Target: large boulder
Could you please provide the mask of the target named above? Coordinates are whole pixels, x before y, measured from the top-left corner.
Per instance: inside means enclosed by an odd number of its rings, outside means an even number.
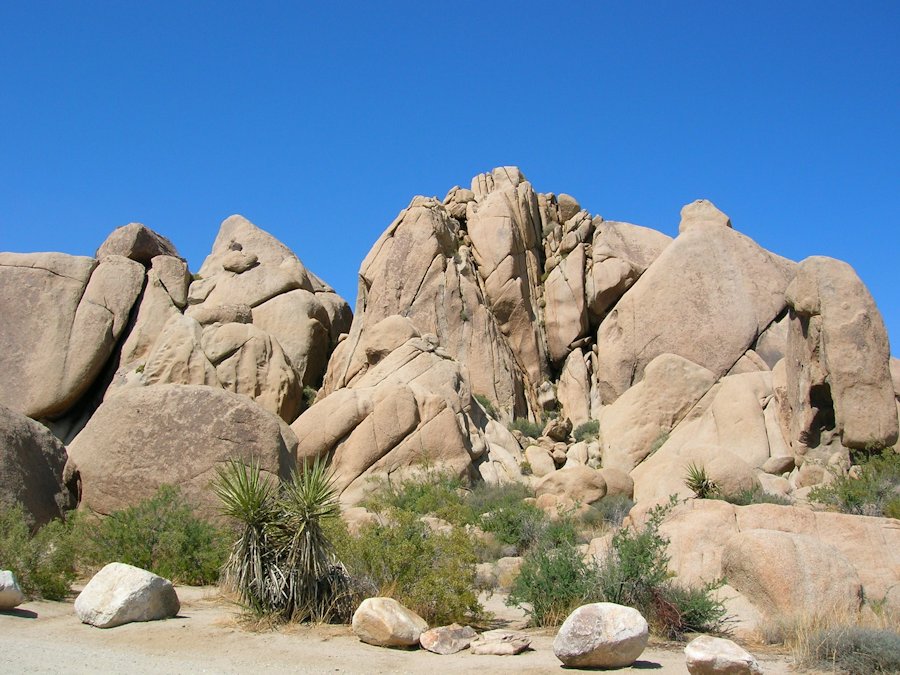
[[[393,599],[385,597],[375,597],[364,599],[353,615],[351,625],[353,631],[362,642],[383,647],[412,647],[418,645],[421,636],[428,628],[427,622],[414,612]]]
[[[396,348],[390,340],[378,340],[379,348],[368,351],[373,362],[359,372],[350,385],[327,395],[300,416],[292,425],[299,441],[298,455],[301,460],[330,456],[335,473],[335,484],[345,505],[357,504],[371,489],[373,478],[415,473],[424,462],[463,477],[472,470],[472,461],[486,452],[486,441],[472,417],[475,408],[464,370],[434,342],[434,336],[410,337]]]
[[[477,634],[470,626],[461,626],[455,623],[448,626],[437,627],[426,631],[421,634],[419,640],[421,646],[428,651],[438,654],[445,655],[453,654],[468,648]]]
[[[810,616],[823,611],[833,612],[839,615],[852,615],[859,610],[862,599],[862,587],[855,569],[839,550],[812,535],[774,531],[769,528],[737,532],[726,542],[722,556],[722,573],[732,587],[743,594],[767,616]]]
[[[730,640],[706,635],[702,635],[693,639],[684,649],[687,669],[690,675],[762,675],[762,670],[754,656]]]
[[[554,653],[566,667],[583,668],[624,668],[633,664],[643,652],[649,639],[649,628],[646,620],[636,609],[606,602],[585,605],[578,608],[565,620],[553,642]]]
[[[747,237],[722,224],[697,222],[686,229],[667,247],[617,303],[600,325],[597,335],[598,365],[596,376],[603,402],[610,403],[643,377],[646,366],[661,353],[674,353],[704,367],[718,377],[727,373],[785,307],[784,292],[793,275],[794,264],[764,250]]]
[[[174,617],[180,609],[179,599],[171,582],[148,571],[122,563],[114,562],[108,564],[93,576],[76,599],[74,605],[75,613],[81,621],[99,628],[110,628],[133,622],[153,621]]]
[[[171,241],[140,223],[130,223],[114,230],[101,245],[97,251],[95,257],[101,260],[112,255],[121,256],[133,260],[146,266],[150,266],[153,258],[157,256],[166,256],[179,258],[179,253]]]
[[[842,444],[848,448],[885,447],[893,445],[898,440],[898,419],[890,368],[890,353],[887,333],[879,311],[864,284],[848,264],[829,258],[815,256],[803,261],[787,291],[790,319],[786,364],[787,400],[790,406],[791,442],[801,455],[807,447],[817,446],[824,431],[832,429],[839,433]]]
[[[99,262],[95,259],[54,253],[13,254],[0,252],[0,312],[5,324],[0,360],[0,403],[32,418],[57,417],[74,405],[96,379],[115,348],[117,340],[127,325],[132,307],[142,288],[144,277],[144,266],[121,256],[109,255]]]
[[[679,582],[688,585],[706,584],[727,577],[735,595],[752,606],[748,631],[757,620],[773,613],[793,614],[836,607],[852,614],[859,607],[861,586],[863,596],[874,601],[884,601],[892,587],[900,582],[900,530],[893,519],[811,511],[805,508],[767,504],[736,506],[720,500],[692,499],[673,508],[660,527],[660,533],[668,539],[669,567]],[[629,516],[633,523],[642,523],[654,502],[640,500]]]
[[[16,504],[21,504],[31,527],[42,525],[62,515],[64,509],[74,507],[74,497],[63,483],[63,473],[67,459],[66,448],[45,426],[0,405],[0,503],[7,507]]]
[[[669,236],[651,229],[623,222],[603,221],[594,231],[591,256],[586,282],[586,300],[592,322],[596,325],[606,313],[659,256],[672,240]]]
[[[264,473],[287,478],[296,463],[296,436],[281,420],[245,397],[210,387],[190,385],[154,385],[123,390],[103,403],[69,447],[69,472],[80,476],[82,507],[104,514],[133,505],[152,496],[162,484],[173,484],[208,517],[218,513],[218,503],[210,487],[218,466],[230,459],[257,462]]]
[[[662,354],[648,364],[643,380],[631,388],[611,405],[604,408],[600,416],[600,426],[602,433],[603,463],[605,467],[613,467],[628,473],[651,453],[653,442],[662,434],[668,434],[712,386],[715,380],[713,373],[705,368],[674,354]]]
[[[599,501],[607,494],[607,486],[601,471],[582,465],[572,465],[548,474],[535,483],[535,493],[539,498],[543,495],[552,495],[558,499],[570,500],[583,505],[589,505]]]
[[[26,599],[14,576],[13,572],[8,570],[0,570],[0,611],[7,611],[13,609],[24,602]]]

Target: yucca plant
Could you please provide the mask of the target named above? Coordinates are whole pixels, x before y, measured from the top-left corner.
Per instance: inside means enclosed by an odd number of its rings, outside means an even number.
[[[280,486],[263,478],[258,463],[248,465],[235,461],[228,462],[219,470],[215,490],[223,504],[222,513],[241,523],[242,529],[224,569],[224,580],[236,590],[242,602],[256,615],[294,621],[345,619],[349,606],[348,579],[322,529],[322,520],[339,516],[339,505],[331,474],[323,462],[316,460],[293,474],[290,481]]]
[[[714,498],[719,492],[718,487],[714,481],[710,479],[704,466],[691,463],[687,468],[687,472],[684,479],[684,483],[694,494],[696,498],[701,499]]]

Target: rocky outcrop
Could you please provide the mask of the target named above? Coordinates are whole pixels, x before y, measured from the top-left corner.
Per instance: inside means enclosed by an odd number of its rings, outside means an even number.
[[[170,240],[139,223],[130,223],[114,230],[101,245],[94,256],[98,259],[102,260],[112,255],[125,257],[146,266],[151,265],[153,258],[159,256],[173,257],[180,260],[177,250]]]
[[[596,336],[598,363],[596,377],[602,401],[610,403],[643,378],[645,368],[657,356],[664,353],[676,354],[708,369],[718,378],[727,373],[785,308],[784,293],[793,275],[795,265],[764,250],[747,237],[722,224],[696,222],[682,232],[660,255],[601,323]]]
[[[898,418],[889,364],[890,356],[887,334],[879,312],[867,289],[849,265],[831,258],[811,257],[800,263],[796,277],[786,291],[791,313],[786,363],[787,401],[790,408],[790,440],[797,454],[805,454],[806,448],[827,445],[829,435],[836,434],[846,448],[885,447],[893,445],[898,440]]]
[[[680,582],[690,585],[702,584],[726,577],[731,588],[727,594],[731,600],[749,603],[763,618],[834,610],[853,613],[859,609],[862,597],[875,602],[886,599],[891,588],[900,582],[900,531],[894,519],[811,511],[805,508],[765,504],[737,506],[719,500],[690,500],[674,508],[660,527],[660,533],[669,539],[670,569]],[[631,511],[631,521],[641,523],[653,501],[643,501]]]
[[[219,465],[230,459],[256,462],[265,473],[286,479],[296,464],[296,437],[281,420],[245,397],[211,387],[184,385],[158,385],[125,389],[105,401],[70,445],[68,474],[77,477],[81,484],[81,506],[104,515],[152,497],[162,483],[174,485],[207,516],[218,515],[218,502],[209,487]]]
[[[4,320],[4,343],[0,355],[0,403],[32,418],[56,417],[67,411],[89,388],[113,352],[117,340],[127,325],[132,307],[143,285],[144,267],[138,263],[118,255],[109,255],[102,260],[54,253],[16,254],[3,252],[0,256],[0,314]]]
[[[107,565],[94,575],[76,599],[74,605],[75,613],[81,621],[99,628],[111,628],[134,622],[154,621],[174,617],[180,609],[180,603],[174,588],[170,581],[143,569],[116,562]]]
[[[438,347],[434,336],[417,336],[418,331],[410,321],[387,318],[391,330],[375,329],[371,334],[379,338],[361,347],[370,360],[356,372],[348,386],[325,396],[291,425],[299,441],[298,455],[301,461],[316,457],[330,457],[336,476],[336,485],[345,504],[357,503],[371,488],[371,479],[415,471],[424,462],[457,475],[468,475],[473,469],[472,461],[485,454],[486,446],[482,433],[471,417],[473,402],[463,370],[445,351]],[[398,345],[393,343],[410,336]]]
[[[67,459],[66,448],[45,426],[0,405],[0,503],[7,507],[17,504],[21,505],[31,526],[39,526],[61,516],[65,509],[74,508],[76,498],[63,483],[63,472]]]

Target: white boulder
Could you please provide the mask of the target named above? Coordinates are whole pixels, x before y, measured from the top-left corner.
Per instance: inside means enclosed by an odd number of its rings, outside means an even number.
[[[352,618],[352,630],[362,642],[382,647],[409,647],[418,645],[421,634],[429,629],[427,622],[414,612],[393,599],[384,597],[375,597],[364,600],[357,609]]]
[[[701,635],[690,642],[685,648],[686,664],[688,671],[691,675],[759,675],[763,672],[754,656],[732,641],[727,639]]]
[[[0,573],[0,611],[6,611],[14,608],[25,601],[25,597],[17,583],[13,572],[3,569]]]
[[[649,629],[646,621],[637,609],[612,603],[594,603],[579,607],[565,620],[553,642],[554,654],[568,667],[624,668],[635,662],[644,650],[649,638]]]
[[[180,609],[180,602],[170,581],[148,571],[122,563],[114,562],[108,564],[93,577],[76,599],[74,606],[76,614],[82,622],[101,628],[110,628],[133,622],[151,621],[174,617]]]

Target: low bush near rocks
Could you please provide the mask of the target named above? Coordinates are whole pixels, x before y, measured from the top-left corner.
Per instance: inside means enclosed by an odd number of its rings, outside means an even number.
[[[34,535],[30,531],[23,508],[18,504],[10,507],[0,504],[0,569],[7,569],[13,572],[22,591],[27,597],[60,600],[66,597],[76,576],[77,550],[76,539],[72,534],[75,519],[66,522],[55,520],[43,526]]]
[[[360,596],[381,596],[392,597],[421,616],[432,625],[478,621],[483,611],[476,595],[475,572],[476,557],[474,541],[464,529],[456,526],[446,533],[432,531],[415,513],[393,510],[388,523],[382,525],[373,523],[362,526],[357,536],[351,535],[340,521],[329,522],[328,533],[334,544],[337,556],[344,564]]]
[[[615,527],[619,527],[635,504],[633,500],[625,495],[620,494],[607,496],[591,505],[587,511],[582,515],[582,520],[590,525],[603,525]]]
[[[858,477],[839,475],[831,483],[814,488],[809,495],[810,500],[818,502],[844,513],[900,518],[900,454],[893,448],[887,448],[879,452],[872,452],[857,458],[860,468]]]
[[[533,438],[537,438],[541,435],[543,428],[541,424],[537,422],[533,422],[525,418],[516,418],[508,425],[509,431],[518,431],[527,437]]]
[[[110,562],[120,562],[144,569],[177,583],[200,585],[215,583],[218,579],[220,569],[226,558],[229,535],[224,528],[215,525],[197,515],[193,507],[185,501],[178,488],[163,484],[154,496],[132,507],[114,512],[101,519],[86,517],[79,520],[76,526],[79,533],[82,562],[89,567],[99,568]]]
[[[590,420],[575,428],[573,432],[573,437],[576,442],[590,441],[597,440],[599,433],[599,420]]]
[[[422,515],[431,515],[458,525],[473,523],[476,515],[467,503],[466,497],[467,489],[462,479],[444,472],[426,469],[421,475],[396,482],[381,482],[364,503],[369,510],[379,512],[400,511]]]
[[[613,535],[609,551],[602,562],[584,561],[582,552],[571,538],[543,539],[525,556],[519,576],[513,586],[509,603],[527,607],[534,625],[556,625],[579,605],[594,602],[610,602],[636,608],[644,615],[654,632],[668,638],[680,638],[688,631],[715,633],[724,631],[727,619],[725,608],[714,596],[719,583],[693,588],[682,587],[672,581],[668,570],[667,539],[659,533],[659,527],[673,504],[668,504],[651,509],[648,521],[642,528],[622,528]]]
[[[723,500],[734,505],[743,506],[754,504],[772,504],[788,506],[792,504],[791,500],[783,496],[766,492],[758,486],[751,489],[740,492],[736,494],[722,496]]]

